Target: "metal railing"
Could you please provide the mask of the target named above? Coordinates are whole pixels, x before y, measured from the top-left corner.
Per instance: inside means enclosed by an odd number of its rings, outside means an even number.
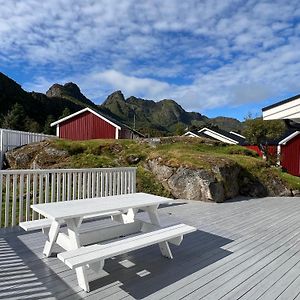
[[[106,168],[84,169],[58,169],[36,170],[8,170],[0,171],[0,227],[11,227],[19,224],[19,222],[38,219],[40,216],[36,213],[31,212],[30,204],[54,202],[89,198],[132,193],[136,192],[136,168],[125,167],[123,168]]]
[[[0,169],[2,168],[3,162],[3,156],[6,151],[13,149],[17,147],[35,142],[37,142],[50,138],[54,138],[55,136],[38,133],[26,132],[14,130],[6,129],[0,129]]]

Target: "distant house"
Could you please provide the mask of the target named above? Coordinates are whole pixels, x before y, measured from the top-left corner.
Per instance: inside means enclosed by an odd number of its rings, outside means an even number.
[[[277,149],[280,160],[281,166],[289,173],[296,176],[300,176],[300,121],[300,93],[298,95],[291,97],[266,107],[262,108],[263,118],[265,120],[284,120],[288,127],[293,129],[293,132],[289,133],[278,142],[278,147]]]
[[[268,153],[273,156],[277,157],[279,165],[290,174],[296,176],[300,176],[300,131],[289,130],[278,139],[273,141],[268,142],[267,149]],[[247,148],[256,151],[259,155],[259,156],[263,157],[263,154],[259,147],[255,145],[246,145]]]
[[[274,120],[281,119],[286,121],[286,122],[289,126],[296,127],[300,128],[300,94],[293,97],[284,100],[263,108],[262,111],[264,120]],[[295,125],[297,126],[292,126]]]
[[[193,137],[204,137],[209,138],[223,142],[228,144],[239,145],[243,146],[251,150],[256,152],[260,157],[263,157],[263,153],[260,149],[258,145],[252,145],[248,143],[247,142],[244,136],[233,131],[228,132],[228,131],[217,129],[202,128],[198,131],[189,131],[184,134],[184,136]],[[277,155],[277,149],[278,141],[276,141],[268,144],[268,150],[269,154],[273,155]]]
[[[290,174],[297,176],[300,176],[300,130],[298,131],[292,129],[288,131],[278,139],[273,141],[269,141],[267,147],[267,152],[271,155],[277,156],[279,164]],[[211,138],[225,143],[239,145],[243,146],[258,153],[259,157],[263,157],[263,154],[258,145],[251,145],[247,143],[244,136],[241,135],[232,131],[228,132],[220,129],[215,129],[203,128],[198,131],[187,131],[183,136],[192,137],[202,137]]]
[[[56,126],[56,135],[61,138],[76,140],[103,139],[133,139],[138,138],[144,136],[142,134],[124,124],[123,124],[89,108],[85,108],[81,110],[70,115],[66,117],[51,123],[50,127]]]
[[[292,130],[288,130],[288,131],[281,136],[281,137],[276,140],[269,142],[267,147],[269,154],[277,156],[279,165],[289,173],[296,176],[300,176],[300,131]]]
[[[187,131],[184,135],[184,136],[191,137],[202,137],[211,138],[215,140],[229,144],[242,145],[245,143],[245,137],[239,134],[232,131],[228,132],[224,130],[218,129],[212,129],[204,127],[198,131]]]

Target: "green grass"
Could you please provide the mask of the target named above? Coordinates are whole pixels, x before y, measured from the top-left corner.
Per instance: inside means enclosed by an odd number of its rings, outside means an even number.
[[[127,140],[100,140],[78,141],[57,140],[53,142],[56,148],[68,151],[70,156],[66,162],[66,166],[73,167],[106,167],[129,166],[128,157],[133,156],[138,157],[140,161],[138,165],[140,165],[149,159],[154,159],[158,158],[167,165],[174,167],[184,166],[194,168],[203,168],[208,169],[217,164],[230,164],[237,163],[243,167],[252,169],[264,167],[266,166],[265,162],[254,152],[241,146],[231,145],[227,145],[217,142],[213,142],[202,139],[180,138],[164,138],[161,143],[154,147],[148,144],[137,141]]]
[[[287,182],[288,185],[290,189],[296,190],[300,190],[300,178],[289,174],[284,172],[281,172],[281,176],[285,182]]]
[[[132,140],[100,140],[78,141],[56,140],[52,142],[58,149],[69,151],[69,156],[64,162],[60,162],[60,167],[75,168],[138,166],[137,182],[138,190],[161,195],[167,195],[168,193],[163,186],[150,172],[145,169],[145,165],[149,159],[159,159],[160,162],[175,168],[179,167],[200,168],[210,170],[215,166],[238,165],[243,169],[243,174],[248,174],[252,177],[262,182],[267,182],[271,178],[275,178],[286,183],[286,185],[294,189],[300,189],[300,179],[282,172],[276,168],[270,166],[254,152],[244,147],[233,145],[229,145],[205,139],[170,137],[160,139],[160,143],[156,143],[154,146],[147,142]],[[132,163],[128,158],[132,156],[138,158],[138,163]]]

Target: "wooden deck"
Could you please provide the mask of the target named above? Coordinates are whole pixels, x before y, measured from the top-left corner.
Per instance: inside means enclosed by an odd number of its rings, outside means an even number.
[[[231,299],[300,299],[300,198],[263,198],[236,201],[220,204],[189,201],[174,201],[173,205],[160,208],[160,213],[165,224],[179,221],[198,227],[198,231],[187,236],[180,247],[172,247],[175,259],[171,260],[161,257],[157,246],[153,246],[111,259],[107,261],[101,278],[91,282],[91,293],[84,293],[77,285],[75,272],[69,269],[54,256],[50,258],[43,258],[41,253],[45,238],[41,232],[26,233],[17,229],[0,231],[0,299],[127,299]],[[92,223],[85,223],[86,228],[94,225]]]

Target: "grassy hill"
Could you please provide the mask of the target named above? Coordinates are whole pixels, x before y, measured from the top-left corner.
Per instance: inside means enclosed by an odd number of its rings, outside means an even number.
[[[29,159],[23,159],[29,163],[21,168],[31,168],[31,160],[41,168],[83,168],[136,166],[138,170],[138,190],[160,195],[177,197],[179,188],[187,188],[196,177],[200,178],[200,182],[193,182],[197,185],[189,187],[193,190],[197,188],[202,184],[207,185],[206,189],[211,189],[217,184],[222,186],[226,199],[239,195],[253,196],[254,197],[271,195],[290,194],[290,190],[300,190],[300,178],[284,173],[278,168],[270,166],[255,153],[241,146],[223,144],[204,139],[182,138],[164,138],[155,140],[149,139],[137,141],[133,140],[99,140],[81,141],[55,140],[37,144],[35,149],[32,145],[13,150],[21,154],[23,158],[28,155]],[[184,171],[189,177],[181,176],[174,186],[166,174],[170,173],[174,178]],[[49,153],[64,153],[63,157],[50,157]],[[21,166],[11,164],[11,168],[17,168]],[[12,162],[21,160],[12,158]],[[53,148],[62,151],[52,151]],[[52,148],[44,151],[48,147]],[[236,188],[232,192],[232,187]]]

